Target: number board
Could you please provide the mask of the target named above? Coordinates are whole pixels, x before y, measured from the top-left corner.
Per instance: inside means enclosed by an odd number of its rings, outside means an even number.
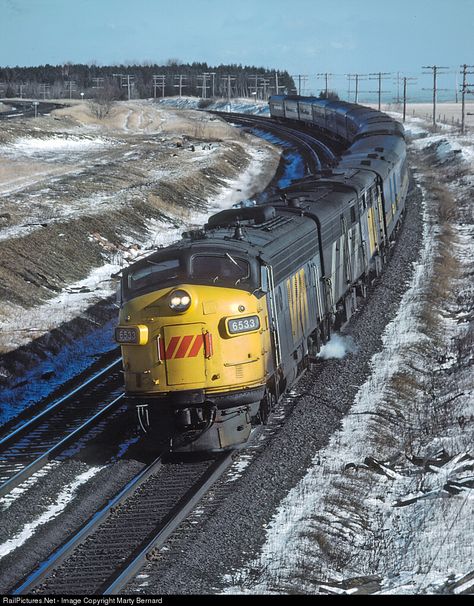
[[[254,315],[245,317],[229,319],[227,322],[227,326],[229,334],[232,335],[255,331],[260,328],[260,320],[258,315]]]

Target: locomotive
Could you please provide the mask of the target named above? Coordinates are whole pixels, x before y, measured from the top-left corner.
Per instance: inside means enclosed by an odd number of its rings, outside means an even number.
[[[183,234],[181,241],[156,251],[125,269],[121,281],[121,308],[115,338],[121,346],[127,399],[136,407],[141,428],[153,438],[165,429],[171,439],[169,449],[174,452],[221,451],[246,443],[254,424],[265,423],[273,406],[323,344],[354,313],[358,296],[364,296],[368,282],[381,271],[403,213],[408,184],[405,141],[402,126],[386,115],[368,108],[343,102],[279,95],[268,100],[273,119],[296,124],[344,143],[345,150],[335,166],[299,180],[269,197],[264,204],[228,209],[211,216],[204,228]]]

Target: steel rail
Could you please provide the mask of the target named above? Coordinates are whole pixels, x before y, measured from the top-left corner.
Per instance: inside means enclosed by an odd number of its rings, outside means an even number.
[[[300,132],[287,127],[264,121],[264,120],[252,117],[244,116],[237,114],[227,114],[223,117],[227,120],[236,122],[256,128],[260,127],[276,134],[278,134],[284,138],[289,139],[295,144],[303,149],[310,157],[317,171],[322,169],[321,161],[318,154],[312,145],[309,144],[304,138],[300,136]]]
[[[101,523],[103,523],[112,512],[115,507],[122,503],[142,484],[162,466],[161,455],[151,463],[143,469],[123,487],[119,493],[109,501],[104,507],[94,514],[90,520],[80,529],[65,543],[57,549],[43,562],[19,585],[12,591],[12,595],[20,595],[26,593],[39,584],[47,577],[53,568],[61,564],[72,552],[77,546],[91,535]]]
[[[188,515],[205,494],[224,473],[233,461],[233,452],[228,452],[213,461],[189,487],[184,484],[184,492],[159,521],[150,538],[150,533],[146,534],[141,544],[139,543],[101,585],[95,587],[94,593],[109,594],[118,592],[129,581],[134,577],[143,565],[150,550],[162,545]],[[67,561],[70,556],[74,557],[74,551],[89,540],[93,540],[92,535],[96,532],[100,533],[101,527],[122,505],[131,507],[127,500],[135,494],[138,489],[146,489],[145,483],[161,470],[167,468],[159,457],[142,470],[114,497],[65,543],[52,554],[11,591],[12,595],[30,594],[45,581],[47,590],[48,578],[61,579],[61,573],[57,571],[58,567]],[[140,507],[133,515],[140,516]],[[120,539],[120,535],[114,535],[114,539]]]
[[[232,453],[227,453],[208,469],[202,477],[176,507],[169,517],[157,531],[156,535],[151,539],[127,565],[117,577],[106,588],[101,591],[102,595],[118,594],[130,580],[136,576],[146,561],[148,553],[152,550],[163,545],[170,536],[187,517],[203,497],[215,483],[224,473],[231,464],[233,459]]]
[[[41,468],[49,461],[50,457],[62,451],[68,444],[76,439],[100,420],[107,414],[117,407],[126,394],[122,393],[111,402],[54,445],[10,478],[0,485],[0,497],[7,494]]]
[[[80,393],[83,389],[96,381],[104,375],[110,370],[121,363],[121,358],[117,358],[117,359],[90,377],[78,386],[63,396],[56,400],[42,411],[30,419],[26,421],[7,435],[0,439],[0,451],[14,438],[18,438],[18,436],[27,433],[35,425],[46,418],[49,415],[56,410],[56,408],[72,397]]]
[[[256,117],[256,121],[261,123],[264,126],[268,128],[275,128],[293,135],[297,132],[297,137],[307,141],[312,146],[316,146],[328,159],[331,163],[335,162],[337,157],[335,153],[325,144],[313,135],[298,128],[293,128],[290,126],[282,124],[276,124],[272,119],[260,117]]]
[[[313,152],[314,148],[318,148],[322,154],[326,157],[328,163],[333,164],[336,160],[337,156],[329,147],[313,135],[300,129],[274,122],[273,119],[260,116],[250,116],[247,114],[241,114],[215,111],[210,113],[222,116],[225,120],[252,125],[260,125],[267,130],[277,132],[288,135],[298,143],[308,145]],[[317,170],[321,170],[321,164],[318,156],[319,165]]]

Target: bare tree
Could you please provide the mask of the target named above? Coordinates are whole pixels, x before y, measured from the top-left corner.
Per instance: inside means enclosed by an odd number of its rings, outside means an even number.
[[[103,86],[97,89],[93,98],[89,100],[89,106],[92,114],[100,120],[108,116],[115,101],[118,98],[120,91],[117,90],[117,86],[105,80]]]

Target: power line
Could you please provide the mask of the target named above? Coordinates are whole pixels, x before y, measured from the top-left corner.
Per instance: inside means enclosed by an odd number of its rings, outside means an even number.
[[[324,73],[317,73],[316,76],[317,79],[321,79],[324,78],[325,80],[325,97],[328,98],[329,86],[329,78],[335,74],[326,72]]]
[[[467,88],[474,87],[474,84],[467,84],[467,74],[473,74],[474,72],[466,70],[469,68],[474,68],[474,65],[467,65],[465,64],[461,66],[462,70],[461,74],[463,75],[463,80],[461,88],[462,98],[462,114],[461,129],[461,133],[464,134],[465,130],[465,95],[472,92]]]
[[[407,85],[413,82],[417,81],[417,78],[411,77],[403,77],[403,122],[405,122],[406,118],[406,114],[407,94]]]
[[[355,81],[355,86],[354,103],[358,104],[359,90],[359,83],[361,80],[365,80],[367,79],[366,74],[353,73],[355,74],[349,73],[351,74],[346,74],[346,78],[347,77],[349,82],[349,86],[348,97],[350,97],[350,85],[351,81]]]
[[[381,85],[382,81],[383,80],[387,80],[388,78],[384,76],[391,76],[391,73],[387,72],[378,72],[376,73],[369,73],[369,74],[369,80],[373,80],[377,79],[378,81],[378,91],[374,91],[378,93],[378,109],[380,112],[381,108],[381,96],[382,92],[388,92],[386,91],[382,91]],[[370,76],[376,76],[376,78],[371,78]]]
[[[432,66],[422,66],[422,69],[428,69],[432,70],[433,78],[433,89],[432,87],[433,95],[433,126],[436,130],[436,112],[437,92],[440,90],[449,90],[447,89],[441,89],[437,88],[437,78],[439,74],[439,70],[446,70],[450,68],[434,65]],[[422,72],[426,74],[430,72]],[[422,89],[425,90],[431,90],[429,89]]]
[[[301,92],[303,89],[303,93],[305,91],[306,87],[306,83],[308,79],[308,75],[299,74],[291,76],[294,78],[298,78],[298,95],[301,96]],[[303,83],[303,88],[302,86]]]

